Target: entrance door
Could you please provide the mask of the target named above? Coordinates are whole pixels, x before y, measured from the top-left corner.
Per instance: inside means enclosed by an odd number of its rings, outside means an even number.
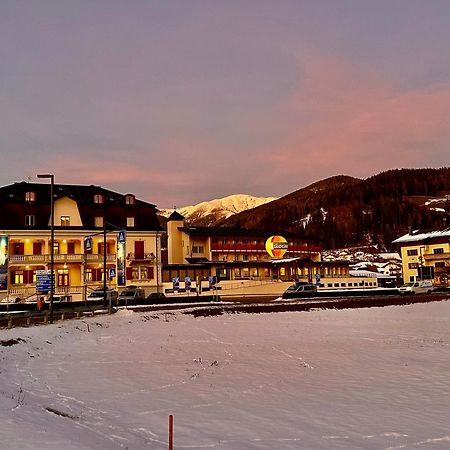
[[[69,273],[68,269],[60,269],[62,270],[58,270],[58,286],[61,287],[69,286]]]

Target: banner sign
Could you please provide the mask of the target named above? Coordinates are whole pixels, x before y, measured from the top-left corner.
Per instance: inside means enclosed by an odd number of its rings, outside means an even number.
[[[0,236],[0,290],[7,290],[8,286],[8,236]]]
[[[265,246],[267,253],[273,258],[282,258],[288,249],[288,243],[284,237],[280,236],[272,236],[267,239]]]
[[[116,269],[117,285],[120,286],[125,286],[126,284],[125,255],[126,249],[125,232],[121,233],[120,231],[117,242],[117,271]]]
[[[184,281],[185,283],[185,290],[188,294],[191,290],[191,278],[187,276]]]
[[[92,251],[92,237],[86,237],[84,241],[85,247],[85,251]]]

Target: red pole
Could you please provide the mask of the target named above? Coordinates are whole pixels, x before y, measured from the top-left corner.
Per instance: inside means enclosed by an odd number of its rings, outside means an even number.
[[[169,439],[168,450],[173,450],[173,415],[169,415]]]

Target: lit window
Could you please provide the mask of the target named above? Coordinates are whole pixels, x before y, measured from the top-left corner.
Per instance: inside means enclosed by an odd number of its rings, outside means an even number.
[[[32,191],[29,191],[25,193],[25,200],[30,202],[34,202],[36,199],[36,193]]]
[[[101,194],[95,194],[94,197],[94,203],[99,204],[105,203],[104,202],[104,196]]]
[[[135,196],[132,194],[127,194],[125,197],[125,201],[127,205],[134,205],[135,203]]]
[[[25,226],[35,226],[35,216],[33,215],[26,215],[25,218]]]
[[[97,227],[103,227],[103,217],[97,216],[96,218],[95,216],[94,222],[94,226]]]
[[[70,216],[61,216],[61,226],[70,226]]]
[[[204,252],[204,247],[202,246],[193,246],[192,249],[193,254],[203,254]]]
[[[14,274],[14,284],[22,284],[24,283],[23,272],[24,271],[16,271]]]
[[[134,227],[135,223],[135,221],[134,217],[127,217],[127,227]]]

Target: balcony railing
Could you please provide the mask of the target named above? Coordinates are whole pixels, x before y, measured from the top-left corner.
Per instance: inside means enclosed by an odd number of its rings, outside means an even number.
[[[423,256],[426,261],[432,261],[439,260],[450,259],[450,252],[446,252],[444,253],[427,254],[423,255]]]
[[[237,244],[233,244],[211,243],[211,251],[214,252],[222,251],[239,252],[266,252],[265,245],[263,244],[253,244],[247,243]],[[313,252],[321,252],[321,247],[317,246],[293,245],[289,245],[287,252],[301,252],[306,254]]]
[[[103,254],[54,254],[54,263],[67,263],[76,262],[80,263],[85,261],[88,262],[102,262],[104,258]],[[51,254],[43,254],[41,255],[10,255],[9,258],[10,263],[23,264],[39,264],[50,263],[51,259]],[[116,254],[107,254],[107,261],[115,261],[116,257]]]
[[[142,261],[153,262],[156,258],[154,254],[155,253],[146,253],[136,254],[132,252],[128,253],[126,259],[132,261]]]

